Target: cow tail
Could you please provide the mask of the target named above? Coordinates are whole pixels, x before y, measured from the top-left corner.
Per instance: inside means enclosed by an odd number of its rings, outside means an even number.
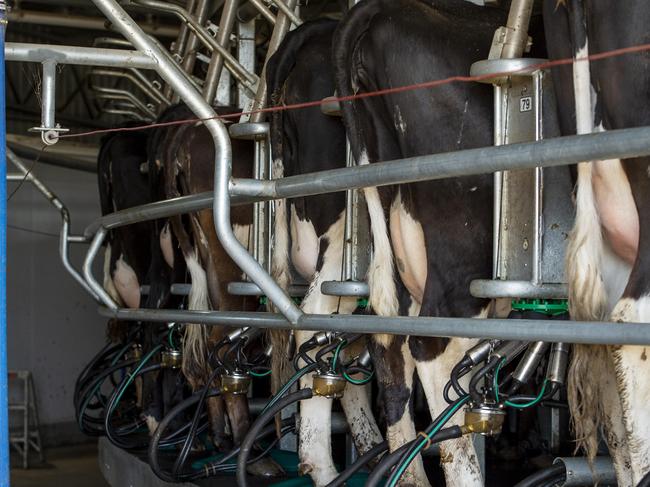
[[[284,104],[284,85],[296,62],[296,57],[305,41],[325,27],[333,29],[334,22],[326,19],[305,24],[301,28],[287,34],[281,46],[270,59],[266,68],[266,82],[272,105],[277,106]],[[275,200],[274,235],[271,275],[283,289],[288,290],[291,278],[289,251],[290,247],[290,238],[287,199]],[[271,363],[273,372],[272,379],[272,392],[277,392],[291,377],[293,370],[289,354],[290,332],[283,330],[268,330],[269,338],[273,348]],[[273,161],[272,178],[276,179],[284,177],[284,145],[284,111],[271,112],[270,139]]]
[[[567,249],[566,274],[569,290],[569,303],[571,316],[576,320],[601,321],[607,317],[607,293],[601,272],[603,257],[603,239],[592,181],[593,165],[590,161],[578,164],[578,174],[576,200],[576,218]],[[568,377],[568,396],[577,446],[585,449],[589,459],[596,455],[599,429],[605,418],[600,397],[602,384],[608,374],[606,369],[610,364],[605,346],[574,345]],[[594,132],[594,119],[589,62],[573,62],[573,78],[577,134]],[[583,2],[572,0],[567,4],[575,59],[588,56],[589,52]]]
[[[385,212],[377,188],[373,187],[363,190],[370,218],[373,247],[367,278],[370,290],[369,305],[376,314],[384,316],[395,316],[398,312],[397,290],[395,286],[393,256]],[[360,85],[356,71],[359,41],[365,35],[374,16],[381,11],[382,5],[381,0],[370,0],[356,5],[340,24],[334,36],[333,47],[333,61],[335,69],[335,77],[338,96],[343,97],[354,95],[358,90]],[[359,110],[363,110],[362,104],[354,101],[342,101],[341,106],[348,136],[353,153],[359,165],[369,164],[368,152],[364,140],[363,128],[359,122]],[[376,337],[386,346],[389,342],[389,337],[383,335]]]
[[[592,183],[592,163],[579,163],[578,168],[578,176],[576,202],[576,220],[568,243],[566,262],[566,275],[568,283],[570,312],[573,319],[591,321],[600,321],[605,319],[607,310],[607,296],[600,268],[602,260],[603,248],[600,220],[598,215]],[[583,448],[591,459],[596,455],[598,443],[598,434],[603,414],[599,397],[599,385],[605,374],[595,373],[595,367],[606,367],[609,361],[605,347],[599,346],[575,344],[572,349],[572,356],[568,376],[568,397],[576,440],[578,448]]]

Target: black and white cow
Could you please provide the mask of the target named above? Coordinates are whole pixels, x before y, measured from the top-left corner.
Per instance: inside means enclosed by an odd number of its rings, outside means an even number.
[[[171,239],[166,243],[158,222],[143,222],[113,230],[108,235],[105,255],[104,288],[119,305],[131,308],[160,308],[179,305],[169,296],[172,281],[182,282],[183,262],[177,259],[177,270],[172,269],[173,258],[163,258],[163,249],[168,249],[173,253]],[[103,139],[98,159],[98,175],[101,210],[104,215],[116,211],[153,202],[160,199],[150,178],[155,173],[143,173],[140,168],[146,163],[152,145],[150,140],[159,134],[137,131],[112,134]],[[161,372],[143,376],[141,383],[141,405],[151,433],[166,411],[182,398],[184,382],[176,371],[165,370]],[[142,329],[141,344],[145,353],[154,347],[167,329],[166,325],[148,323]],[[150,286],[150,291],[143,303],[139,287],[146,284]]]
[[[490,277],[492,257],[492,174],[364,190],[372,225],[373,251],[368,276],[372,311],[383,316],[408,315],[463,317],[487,317],[490,301],[471,297],[468,286],[473,279]],[[478,7],[464,0],[367,0],[352,8],[339,27],[333,44],[337,92],[342,96],[407,85],[468,73],[473,62],[487,58],[495,29],[506,21],[504,10]],[[491,86],[464,83],[361,99],[342,103],[345,124],[356,161],[361,164],[491,145],[493,129],[493,99]],[[415,437],[411,402],[415,372],[422,383],[432,417],[437,417],[447,405],[441,393],[453,367],[475,341],[466,339],[430,338],[376,335],[372,352],[378,379],[383,390],[389,442],[391,451]],[[470,436],[441,443],[441,458],[447,486],[477,486],[483,484],[477,457]],[[429,484],[421,460],[415,460],[400,482],[424,487]]]
[[[311,284],[301,306],[305,313],[352,313],[358,304],[356,298],[328,296],[321,292],[322,282],[342,279],[342,259],[344,243],[345,193],[339,193],[276,201],[273,275],[282,286],[288,286],[292,268]],[[306,23],[289,33],[267,66],[267,85],[273,104],[280,105],[322,99],[335,93],[331,55],[331,41],[337,22],[330,20],[318,20]],[[318,106],[304,109],[274,112],[271,121],[271,137],[274,178],[320,171],[345,166],[346,136],[340,118],[324,115]],[[300,404],[299,452],[301,473],[310,475],[317,486],[326,485],[337,476],[331,449],[331,399],[315,397]],[[382,439],[373,417],[368,392],[364,386],[347,387],[341,402],[357,449],[363,453]],[[298,347],[313,336],[313,332],[297,332],[296,340]],[[301,380],[301,387],[311,387],[311,375]],[[284,349],[277,340],[274,349],[277,358]],[[273,372],[277,372],[282,368],[276,365]]]
[[[574,319],[626,322],[650,322],[650,264],[644,261],[650,256],[650,157],[641,157],[636,159],[593,161],[579,164],[576,199],[577,213],[567,257],[567,276],[569,284],[571,312]],[[577,439],[592,458],[596,453],[601,428],[613,458],[619,486],[635,486],[650,469],[650,417],[647,413],[650,394],[646,346],[574,346],[569,376],[569,398]],[[650,125],[650,53],[644,52],[592,62],[576,62],[573,66],[553,69],[563,134],[583,133]],[[548,51],[552,59],[576,57],[583,58],[587,55],[650,42],[650,4],[640,0],[613,2],[602,0],[545,0],[544,15]]]
[[[170,217],[171,230],[177,241],[191,279],[191,289],[188,298],[188,310],[257,311],[259,304],[257,297],[232,295],[228,293],[228,283],[243,280],[242,271],[230,257],[217,238],[211,209],[204,209],[188,215]],[[169,199],[213,190],[214,172],[214,142],[207,128],[201,123],[182,125],[170,128],[160,147],[160,162],[165,197]],[[247,395],[226,393],[206,399],[213,443],[220,451],[228,451],[234,446],[239,446],[251,426]],[[214,364],[208,362],[213,347],[233,330],[225,326],[208,326],[200,324],[185,324],[183,348],[183,372],[194,390],[204,387],[212,375]],[[232,139],[232,175],[237,178],[252,177],[255,146],[252,141]],[[253,213],[251,205],[234,207],[231,212],[233,231],[242,245],[247,248],[252,241],[251,235]],[[281,468],[268,456],[248,466],[248,471],[255,475],[270,477],[281,474]],[[221,115],[238,111],[235,107],[216,107],[215,111]],[[176,110],[179,119],[188,118],[183,104],[169,110]],[[219,387],[221,375],[217,375],[213,382],[214,387]]]

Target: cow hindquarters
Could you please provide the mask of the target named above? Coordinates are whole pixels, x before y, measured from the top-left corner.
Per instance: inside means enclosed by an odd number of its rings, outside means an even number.
[[[427,400],[432,418],[435,418],[448,406],[441,393],[455,364],[461,360],[465,352],[475,344],[476,340],[452,338],[448,343],[443,353],[430,360],[416,360],[416,366]],[[440,444],[440,450],[441,464],[445,474],[446,487],[462,487],[483,486],[483,481],[480,466],[471,436],[464,436],[457,439],[446,441]],[[463,423],[462,410],[449,420],[446,426],[458,425]],[[466,382],[463,386],[467,390],[469,374],[462,379]]]

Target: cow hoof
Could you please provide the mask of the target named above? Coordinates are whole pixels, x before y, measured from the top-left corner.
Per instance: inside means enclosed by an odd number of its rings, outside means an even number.
[[[275,462],[272,458],[268,457],[264,457],[258,461],[248,466],[247,467],[247,472],[251,475],[258,477],[267,477],[267,478],[283,476],[285,473],[281,466]]]
[[[313,470],[313,466],[309,464],[305,463],[301,463],[298,467],[298,474],[301,476],[305,476],[310,474]]]

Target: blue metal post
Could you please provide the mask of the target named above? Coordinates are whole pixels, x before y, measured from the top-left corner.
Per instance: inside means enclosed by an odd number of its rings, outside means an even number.
[[[6,266],[7,262],[6,253],[7,194],[6,187],[6,129],[5,106],[5,58],[4,53],[5,33],[7,21],[6,4],[5,0],[0,0],[0,487],[9,486],[10,482],[9,469],[8,398],[7,343],[6,294]]]

